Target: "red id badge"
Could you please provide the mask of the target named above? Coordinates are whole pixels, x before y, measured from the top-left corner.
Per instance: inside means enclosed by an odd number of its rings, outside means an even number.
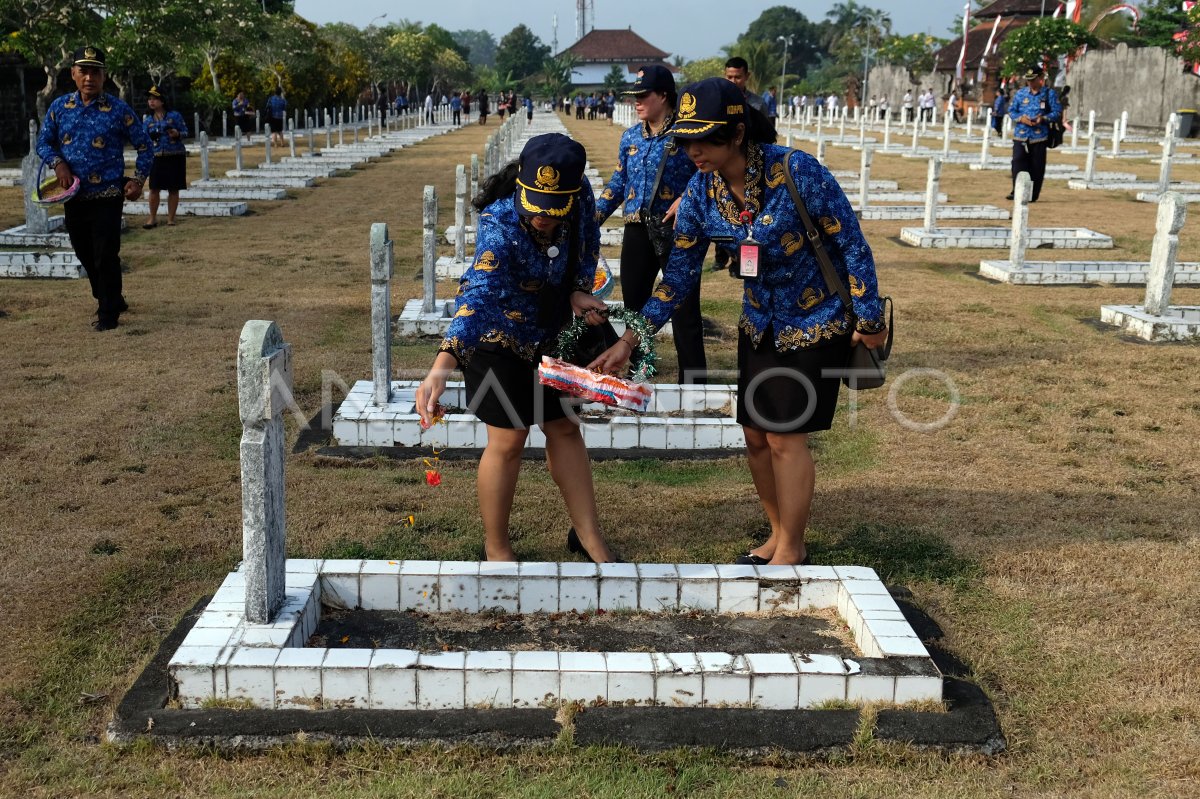
[[[755,278],[759,276],[761,245],[752,238],[748,238],[739,243],[739,253],[738,274],[739,278]]]

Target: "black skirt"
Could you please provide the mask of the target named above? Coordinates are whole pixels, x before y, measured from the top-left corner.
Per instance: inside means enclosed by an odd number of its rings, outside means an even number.
[[[487,425],[507,429],[522,429],[563,418],[569,414],[563,400],[570,401],[567,395],[539,383],[536,365],[503,348],[489,349],[479,348],[472,356],[463,370],[465,381],[468,409]]]
[[[186,154],[175,154],[155,156],[149,179],[149,188],[154,191],[175,191],[187,189],[186,172]]]
[[[739,424],[753,429],[778,433],[806,433],[830,429],[836,409],[841,382],[839,377],[823,375],[824,370],[845,368],[849,358],[851,337],[846,335],[820,345],[781,353],[775,350],[773,328],[768,327],[758,346],[754,347],[748,335],[740,331],[738,349],[738,404],[736,417]]]

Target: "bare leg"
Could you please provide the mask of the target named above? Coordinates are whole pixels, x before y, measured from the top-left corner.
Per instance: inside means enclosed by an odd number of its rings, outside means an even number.
[[[477,477],[477,490],[481,516],[485,530],[485,552],[488,561],[511,561],[516,559],[509,537],[509,522],[521,460],[528,430],[500,428],[488,425],[488,443],[481,457]]]
[[[772,565],[798,565],[807,555],[804,537],[809,518],[815,483],[815,466],[807,442],[807,434],[795,433],[767,433],[772,469],[774,474],[779,522],[777,541],[770,561]]]
[[[149,218],[147,224],[157,224],[157,215],[160,203],[160,191],[152,189],[149,193],[148,201],[149,203]]]
[[[770,560],[777,546],[781,526],[776,491],[776,481],[771,459],[771,453],[766,432],[743,426],[744,435],[747,445],[747,455],[753,481],[761,503],[770,524],[771,531],[766,543],[750,551],[753,555]]]
[[[168,225],[174,225],[179,201],[179,193],[176,189],[168,192],[168,199],[167,203],[168,215]]]
[[[582,544],[595,562],[607,562],[615,560],[615,556],[609,548],[600,531],[589,457],[578,425],[570,418],[562,418],[540,425],[546,437],[546,449],[548,468],[564,499],[570,518]]]

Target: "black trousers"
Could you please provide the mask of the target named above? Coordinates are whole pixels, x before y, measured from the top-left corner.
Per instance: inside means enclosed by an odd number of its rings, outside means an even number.
[[[74,199],[64,204],[65,224],[75,254],[86,271],[90,282],[93,296],[98,302],[98,316],[101,321],[116,322],[123,308],[120,244],[123,198],[95,200]]]
[[[1047,156],[1047,145],[1045,141],[1033,143],[1014,141],[1011,171],[1014,193],[1016,176],[1021,172],[1029,173],[1032,183],[1031,201],[1036,201],[1039,197],[1045,175]]]
[[[640,310],[649,299],[660,272],[665,267],[669,254],[661,258],[654,251],[646,226],[640,223],[625,224],[621,255],[621,268],[620,281],[623,300],[627,308]],[[703,327],[700,310],[698,286],[676,309],[671,318],[674,342],[680,371],[679,383],[703,383],[706,364],[703,342]]]

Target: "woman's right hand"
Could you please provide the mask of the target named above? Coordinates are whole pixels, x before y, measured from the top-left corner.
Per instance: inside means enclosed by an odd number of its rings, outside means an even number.
[[[612,375],[621,375],[626,368],[633,353],[632,344],[626,339],[622,337],[586,367],[590,370]]]
[[[439,415],[440,406],[438,401],[445,390],[448,378],[456,362],[453,356],[446,352],[441,352],[435,359],[434,365],[418,387],[416,394],[416,410],[420,417],[422,426],[428,428]]]
[[[55,174],[58,180],[59,187],[65,190],[70,188],[74,180],[74,175],[69,165],[63,160],[55,168]]]

